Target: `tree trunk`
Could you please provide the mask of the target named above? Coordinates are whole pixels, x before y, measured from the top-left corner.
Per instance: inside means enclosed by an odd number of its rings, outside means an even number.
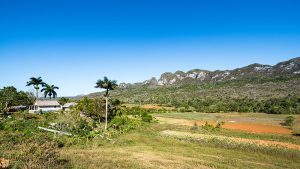
[[[108,97],[107,96],[105,97],[106,101],[106,111],[105,124],[105,130],[107,130],[107,125],[108,111]]]
[[[36,102],[38,102],[38,95],[39,89],[36,89]]]
[[[7,115],[8,111],[8,102],[5,102],[4,113],[4,115]]]

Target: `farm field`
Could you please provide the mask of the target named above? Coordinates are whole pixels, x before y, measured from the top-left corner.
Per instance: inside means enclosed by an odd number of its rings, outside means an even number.
[[[258,113],[200,113],[190,112],[184,113],[172,112],[174,113],[156,114],[153,115],[162,123],[163,123],[192,126],[196,124],[199,125],[203,125],[206,121],[212,124],[216,124],[218,122],[224,122],[223,127],[227,129],[232,129],[239,130],[256,133],[282,134],[292,135],[292,131],[288,128],[283,126],[284,120],[288,115],[281,115]],[[299,118],[299,115],[295,115],[294,114],[295,118]]]
[[[186,113],[168,113],[164,114],[154,114],[158,123],[153,123],[115,138],[111,142],[94,141],[93,144],[62,149],[60,152],[63,157],[70,159],[77,168],[300,168],[300,138],[287,133],[276,133],[252,132],[225,128],[227,121],[244,122],[255,125],[256,123],[270,125],[281,128],[280,124],[286,116],[282,115],[254,114],[245,114],[239,115],[238,113],[220,114]],[[220,120],[225,121],[224,129],[216,130],[207,130],[202,127],[201,117],[205,121],[214,122]],[[198,124],[195,126],[195,120]],[[288,131],[291,130],[282,127]]]

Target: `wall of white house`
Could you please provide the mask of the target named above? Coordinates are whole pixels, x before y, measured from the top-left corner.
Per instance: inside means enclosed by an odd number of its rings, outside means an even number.
[[[36,106],[30,109],[29,110],[30,113],[37,113],[41,111],[45,112],[56,111],[62,110],[62,107],[60,106]]]

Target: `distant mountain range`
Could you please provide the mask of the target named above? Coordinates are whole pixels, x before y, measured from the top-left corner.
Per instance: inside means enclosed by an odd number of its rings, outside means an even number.
[[[281,62],[273,66],[269,65],[264,65],[256,63],[249,65],[245,67],[239,68],[232,70],[221,70],[211,71],[199,69],[194,69],[187,72],[177,71],[174,73],[169,72],[163,73],[159,79],[157,79],[154,77],[150,79],[140,83],[136,83],[132,84],[128,83],[121,83],[119,86],[124,89],[131,87],[138,86],[156,87],[163,86],[173,86],[185,84],[189,84],[209,83],[230,81],[237,80],[253,79],[262,78],[274,78],[287,77],[300,76],[300,57],[298,57],[287,61]]]
[[[187,107],[191,106],[195,108],[199,111],[210,111],[215,110],[214,106],[218,107],[217,111],[224,111],[224,105],[228,110],[235,111],[243,111],[231,108],[233,103],[240,103],[241,105],[235,107],[255,108],[260,107],[259,111],[270,111],[263,109],[270,103],[274,104],[273,109],[284,106],[289,98],[299,98],[299,104],[298,109],[300,114],[300,57],[279,63],[273,66],[269,65],[264,65],[255,63],[248,66],[231,70],[222,70],[211,71],[198,69],[194,69],[187,72],[179,71],[173,73],[169,72],[163,73],[159,79],[153,78],[140,83],[129,84],[125,83],[121,83],[118,89],[111,92],[111,98],[116,98],[127,103],[137,103],[164,104],[179,107],[183,106]],[[89,94],[88,97],[94,97],[103,96],[103,92]],[[254,111],[254,109],[242,109],[245,111]],[[297,107],[298,103],[292,106]],[[282,101],[273,101],[277,99]],[[281,110],[286,110],[286,107]],[[198,106],[205,106],[201,108]]]

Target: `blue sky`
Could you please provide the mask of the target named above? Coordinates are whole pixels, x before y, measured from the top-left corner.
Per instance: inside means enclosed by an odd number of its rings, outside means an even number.
[[[94,87],[95,82],[105,75],[120,82],[139,82],[153,77],[159,77],[162,72],[181,70],[186,71],[195,68],[212,70],[221,69],[232,69],[254,63],[272,64],[300,56],[300,1],[294,0],[253,0],[249,1],[231,0],[141,0],[111,0],[107,1],[75,0],[54,0],[32,1],[0,0],[0,87],[11,85],[15,86],[20,90],[32,90],[24,85],[31,76],[41,76],[47,82],[59,86],[58,96],[70,96],[98,91]]]

